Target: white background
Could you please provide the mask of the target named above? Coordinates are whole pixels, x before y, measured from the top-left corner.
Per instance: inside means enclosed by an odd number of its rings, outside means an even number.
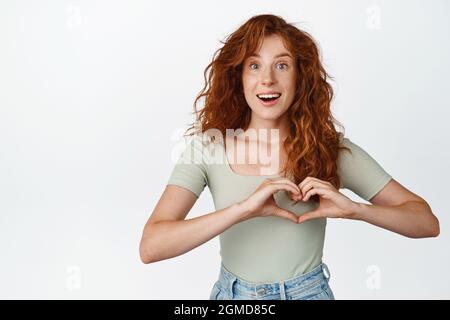
[[[142,229],[161,194],[174,164],[171,154],[177,142],[173,138],[193,121],[192,102],[203,85],[203,72],[223,39],[253,15],[264,13],[277,14],[313,35],[319,44],[325,68],[335,79],[334,115],[344,125],[346,136],[366,150],[399,182],[428,201],[440,221],[441,234],[438,238],[410,239],[363,222],[329,219],[323,259],[331,270],[331,285],[337,299],[387,299],[450,298],[450,268],[448,194],[450,153],[448,128],[449,110],[450,3],[444,0],[418,1],[192,1],[11,1],[0,2],[0,299],[207,299],[218,274],[220,261],[218,237],[181,256],[148,265],[140,263],[138,247]],[[187,218],[214,211],[210,190],[206,188]],[[344,190],[353,199],[364,202],[351,192]]]

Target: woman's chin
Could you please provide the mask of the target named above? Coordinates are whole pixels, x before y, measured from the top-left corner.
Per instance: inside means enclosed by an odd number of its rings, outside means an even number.
[[[273,109],[264,108],[258,107],[255,112],[255,109],[251,110],[253,111],[252,117],[253,116],[262,120],[275,120],[279,118],[282,114],[279,108]]]
[[[277,101],[277,103],[269,107],[264,105],[258,100],[252,100],[249,106],[252,111],[252,117],[255,117],[255,119],[268,120],[272,121],[276,120],[284,114],[288,109],[286,106],[286,101],[284,100]]]

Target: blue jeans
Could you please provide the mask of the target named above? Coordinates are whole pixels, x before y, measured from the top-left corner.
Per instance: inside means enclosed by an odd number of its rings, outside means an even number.
[[[270,283],[253,283],[243,280],[232,273],[224,267],[223,263],[221,263],[219,278],[215,283],[210,294],[210,300],[335,300],[334,295],[329,285],[330,273],[325,263],[322,263],[309,272],[293,278],[278,282]]]

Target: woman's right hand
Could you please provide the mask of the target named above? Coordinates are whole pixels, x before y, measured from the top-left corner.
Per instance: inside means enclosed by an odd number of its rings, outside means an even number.
[[[263,217],[272,215],[289,219],[298,224],[298,217],[293,213],[287,210],[278,207],[273,196],[277,191],[284,190],[291,194],[291,198],[296,201],[302,197],[300,188],[294,183],[288,179],[284,178],[277,178],[271,179],[269,178],[264,180],[254,192],[246,199],[240,203],[240,204],[246,213],[245,219],[257,217]]]

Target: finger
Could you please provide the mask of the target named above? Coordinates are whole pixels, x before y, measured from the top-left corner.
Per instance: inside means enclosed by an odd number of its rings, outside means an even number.
[[[303,200],[306,198],[306,194],[311,190],[316,189],[331,189],[331,187],[325,183],[319,182],[321,183],[319,183],[315,181],[310,181],[309,183],[305,184],[301,190],[302,194],[304,195]]]
[[[273,182],[271,183],[285,183],[293,187],[298,191],[296,192],[291,192],[290,198],[294,201],[300,200],[302,197],[303,196],[301,190],[298,186],[290,180],[281,178],[282,179],[272,179]]]
[[[292,192],[295,194],[300,194],[301,191],[300,190],[295,184],[291,184],[283,182],[273,182],[268,185],[276,188],[276,190],[284,189]]]
[[[272,183],[268,186],[271,188],[272,194],[280,190],[286,190],[292,192],[293,194],[300,195],[300,191],[296,188],[293,186],[289,184],[279,183]]]
[[[308,176],[305,178],[304,179],[299,185],[298,185],[301,190],[303,188],[305,184],[309,183],[311,181],[312,177]]]
[[[293,197],[291,197],[293,201],[297,202],[301,200],[302,200],[303,196],[302,193],[297,194],[299,195],[295,194],[291,196]]]
[[[309,190],[313,189],[313,186],[311,182],[309,181],[300,188],[301,190],[302,197],[301,200],[303,200],[304,199],[306,195]]]
[[[290,180],[288,179],[282,178],[278,178],[280,179],[272,179],[272,183],[285,183],[290,185],[298,190],[298,192],[301,192],[300,187]]]
[[[298,217],[294,214],[291,212],[278,207],[275,207],[274,215],[277,216],[281,217],[286,218],[294,222],[294,223],[298,223]]]
[[[317,178],[313,177],[307,177],[299,184],[299,188],[302,189],[308,185],[314,185],[312,186],[320,185],[329,187],[333,185],[327,181],[321,180]],[[311,188],[307,188],[308,191]]]
[[[323,217],[320,211],[318,210],[314,210],[305,213],[299,216],[297,221],[299,224],[307,221],[310,220]]]
[[[322,196],[326,194],[327,190],[326,190],[322,188],[314,188],[310,190],[305,194],[305,197],[301,200],[304,201],[308,201],[311,196],[317,194],[320,196]]]

